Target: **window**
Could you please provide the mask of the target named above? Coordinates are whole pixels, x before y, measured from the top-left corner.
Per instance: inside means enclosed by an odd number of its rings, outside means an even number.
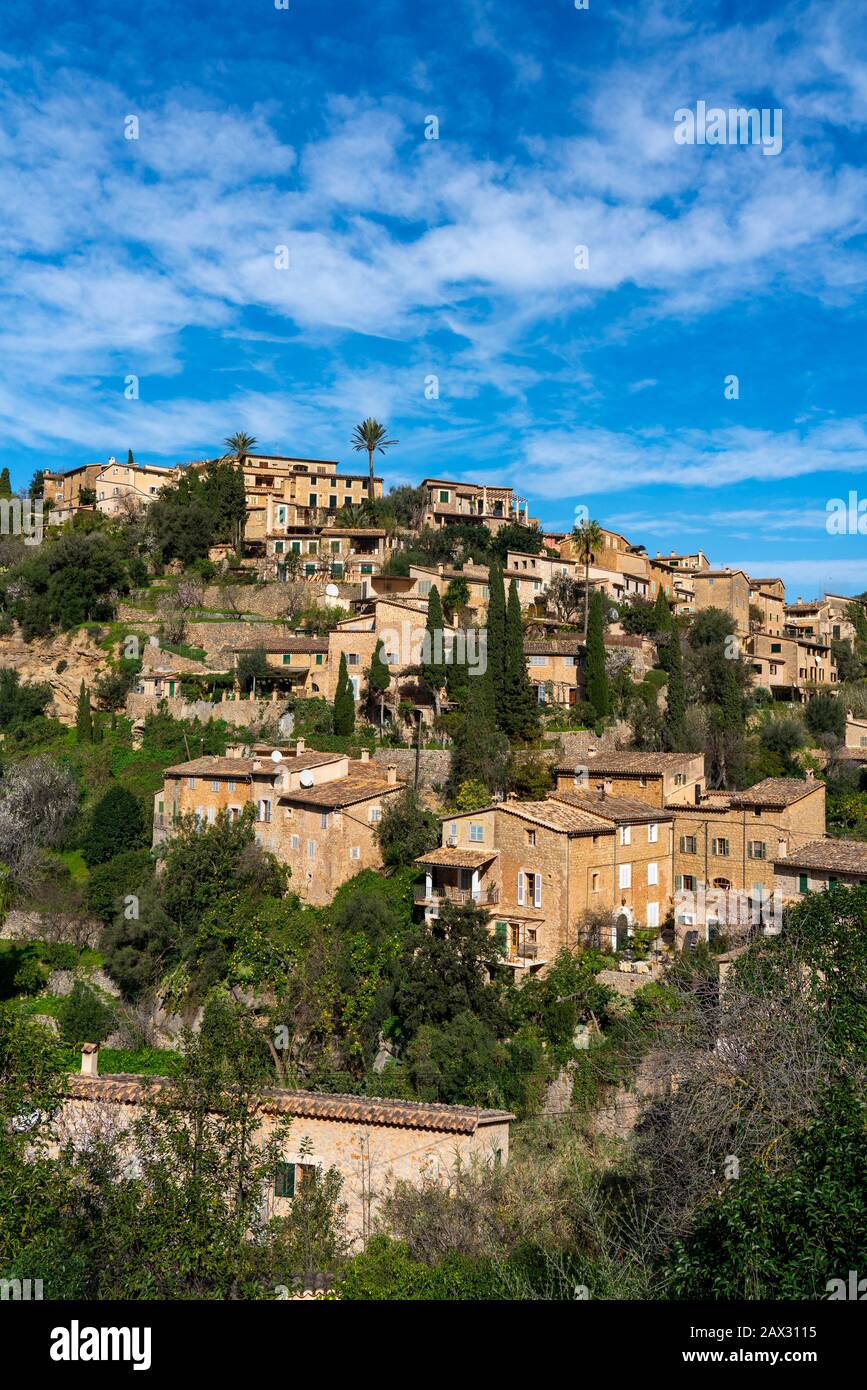
[[[527,846],[535,846],[536,842],[536,834],[535,830],[527,830],[525,833]]]
[[[227,789],[229,793],[234,793],[236,789],[236,784],[235,780],[230,779],[227,783]]]
[[[352,861],[356,861],[360,860],[360,847],[350,847],[350,858]]]
[[[631,845],[631,826],[627,825],[619,827],[619,842],[621,846]]]
[[[317,493],[309,493],[309,507],[317,507]]]
[[[197,784],[197,779],[194,777],[189,777],[187,783],[188,789],[192,790],[196,788]]]
[[[315,653],[315,665],[320,666],[323,664],[323,653]]]
[[[518,871],[518,902],[520,906],[528,903],[537,908],[541,907],[542,882],[540,874],[531,872]]]
[[[286,666],[290,665],[292,657],[290,653],[284,653],[282,657],[282,665]]]
[[[680,852],[693,854],[696,853],[696,837],[689,835],[680,836]]]
[[[334,554],[339,553],[340,549],[340,541],[331,541],[331,553]]]
[[[300,555],[301,551],[301,544],[300,540],[291,542],[291,549],[292,553]]]
[[[258,804],[259,808],[259,813],[258,820],[270,823],[271,819],[271,801],[268,799],[261,799]]]
[[[771,643],[770,649],[772,653],[781,653],[781,643]]]
[[[274,542],[274,551],[276,554],[280,554],[284,553],[284,542],[281,540],[279,540]]]
[[[445,490],[439,490],[439,501],[442,503],[448,503],[450,496],[449,491]]]
[[[659,902],[648,902],[646,910],[646,925],[649,927],[659,927]]]
[[[470,842],[483,842],[484,838],[484,827],[483,823],[476,823],[470,822],[469,836]]]
[[[316,1164],[296,1162],[292,1163],[277,1163],[275,1175],[274,1196],[280,1198],[292,1198],[305,1184],[315,1182],[318,1170]]]
[[[331,495],[329,498],[329,509],[336,509],[338,504],[338,500],[336,495]]]
[[[766,857],[766,843],[758,841],[750,841],[748,848],[748,856],[753,859],[764,860]]]
[[[329,825],[329,816],[327,812],[320,812],[320,828],[327,829]]]
[[[808,875],[804,874],[799,874],[799,892],[804,893],[808,892]]]
[[[298,834],[292,834],[290,842],[291,848],[294,850],[298,850],[300,846],[300,842]]]
[[[593,872],[591,876],[591,891],[596,893],[599,889],[599,872]]]
[[[211,788],[212,792],[219,792],[220,788],[220,781],[215,779],[211,781]]]
[[[356,666],[360,664],[360,657],[358,653],[347,653],[347,666]]]
[[[543,655],[531,655],[529,659],[529,665],[534,666],[542,666],[547,664],[547,658]]]
[[[675,887],[676,891],[696,892],[696,878],[692,875],[677,875],[675,879]]]
[[[429,595],[431,590],[432,584],[432,580],[421,579],[418,583],[418,592],[420,596]]]
[[[658,884],[658,864],[655,862],[650,862],[647,866],[647,882],[648,886],[654,886]]]
[[[619,866],[619,889],[627,889],[631,888],[631,864],[626,863]]]
[[[648,843],[656,843],[658,840],[658,823],[649,823],[647,829],[647,833]]]
[[[728,838],[714,838],[711,843],[711,853],[718,856],[727,857],[730,853],[730,844]]]
[[[307,845],[307,856],[312,859],[315,855],[316,851],[316,842],[312,840],[308,840]]]
[[[370,809],[369,816],[369,822],[373,824],[380,822],[382,814],[381,807],[375,806]]]
[[[681,773],[676,773],[674,777],[674,786],[681,786],[685,784],[686,780],[685,774]]]

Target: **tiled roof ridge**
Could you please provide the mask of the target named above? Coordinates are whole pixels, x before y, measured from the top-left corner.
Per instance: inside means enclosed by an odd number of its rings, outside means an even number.
[[[259,1107],[263,1112],[294,1115],[300,1118],[316,1118],[335,1121],[352,1121],[401,1128],[415,1128],[458,1133],[472,1133],[479,1124],[506,1122],[515,1118],[510,1112],[388,1098],[285,1090],[281,1088],[264,1088],[258,1093]],[[68,1096],[73,1099],[97,1099],[120,1104],[135,1104],[171,1085],[170,1078],[145,1076],[137,1074],[110,1074],[90,1077],[74,1074],[69,1078]]]

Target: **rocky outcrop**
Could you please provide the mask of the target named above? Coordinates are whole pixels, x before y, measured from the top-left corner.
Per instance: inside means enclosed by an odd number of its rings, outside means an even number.
[[[47,711],[66,724],[74,723],[79,690],[82,679],[91,690],[97,678],[109,669],[107,654],[84,629],[71,633],[25,642],[18,632],[0,638],[0,669],[16,669],[23,683],[49,683],[52,690],[52,705]]]

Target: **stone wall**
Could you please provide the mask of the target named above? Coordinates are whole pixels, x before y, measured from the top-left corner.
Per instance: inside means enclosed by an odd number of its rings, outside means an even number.
[[[283,715],[286,699],[277,701],[241,700],[214,702],[204,700],[188,701],[180,697],[166,698],[162,701],[152,696],[131,693],[127,696],[125,709],[127,716],[134,720],[144,719],[148,714],[156,713],[162,704],[174,719],[209,721],[217,718],[236,727],[249,728],[278,720]]]
[[[429,789],[444,785],[448,777],[450,766],[450,751],[422,749],[420,753],[419,770],[419,786],[423,789]],[[394,764],[397,768],[398,779],[412,785],[414,781],[416,757],[415,749],[385,748],[377,748],[373,754],[374,760],[383,765]]]

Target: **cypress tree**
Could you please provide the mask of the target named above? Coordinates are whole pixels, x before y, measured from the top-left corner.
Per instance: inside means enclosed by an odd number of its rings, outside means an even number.
[[[586,656],[586,698],[593,707],[599,719],[605,718],[609,710],[609,698],[608,681],[605,664],[604,631],[604,621],[603,617],[604,601],[602,594],[598,591],[593,594],[590,604]]]
[[[428,659],[422,663],[422,675],[426,685],[437,696],[446,684],[447,674],[444,658],[444,617],[439,592],[437,586],[432,585],[429,595],[426,628],[427,633]]]
[[[670,751],[679,751],[679,745],[683,738],[687,699],[683,668],[682,652],[679,632],[675,627],[671,634],[670,644],[667,649],[668,659],[667,707],[665,724],[667,745]]]
[[[333,708],[333,721],[334,733],[338,735],[349,735],[355,730],[355,705],[352,686],[349,680],[345,652],[342,651]]]
[[[490,792],[503,792],[506,785],[510,760],[510,752],[508,740],[492,718],[493,698],[489,672],[468,675],[467,703],[465,718],[454,740],[449,781],[449,793],[454,797],[463,783],[473,781],[481,782]]]
[[[11,481],[8,467],[4,467],[0,473],[0,497],[8,499],[12,497]]]
[[[128,461],[127,466],[130,467],[134,466],[134,462],[133,451],[130,449],[128,449]]]
[[[509,737],[525,740],[532,738],[538,731],[539,720],[538,705],[533,688],[528,676],[524,651],[520,604],[516,581],[511,581],[506,612],[504,648],[505,652],[503,694],[498,710],[501,726]]]
[[[88,690],[82,678],[79,693],[76,714],[76,730],[78,743],[93,743],[93,724]]]
[[[384,697],[390,686],[390,677],[389,668],[383,657],[383,643],[381,638],[377,643],[368,674],[368,688],[372,695],[379,695],[380,707],[380,727],[383,723]]]
[[[491,687],[495,708],[499,709],[503,694],[505,659],[505,593],[502,569],[497,561],[492,560],[489,569],[489,589],[490,593],[487,614],[487,659],[491,680]]]

